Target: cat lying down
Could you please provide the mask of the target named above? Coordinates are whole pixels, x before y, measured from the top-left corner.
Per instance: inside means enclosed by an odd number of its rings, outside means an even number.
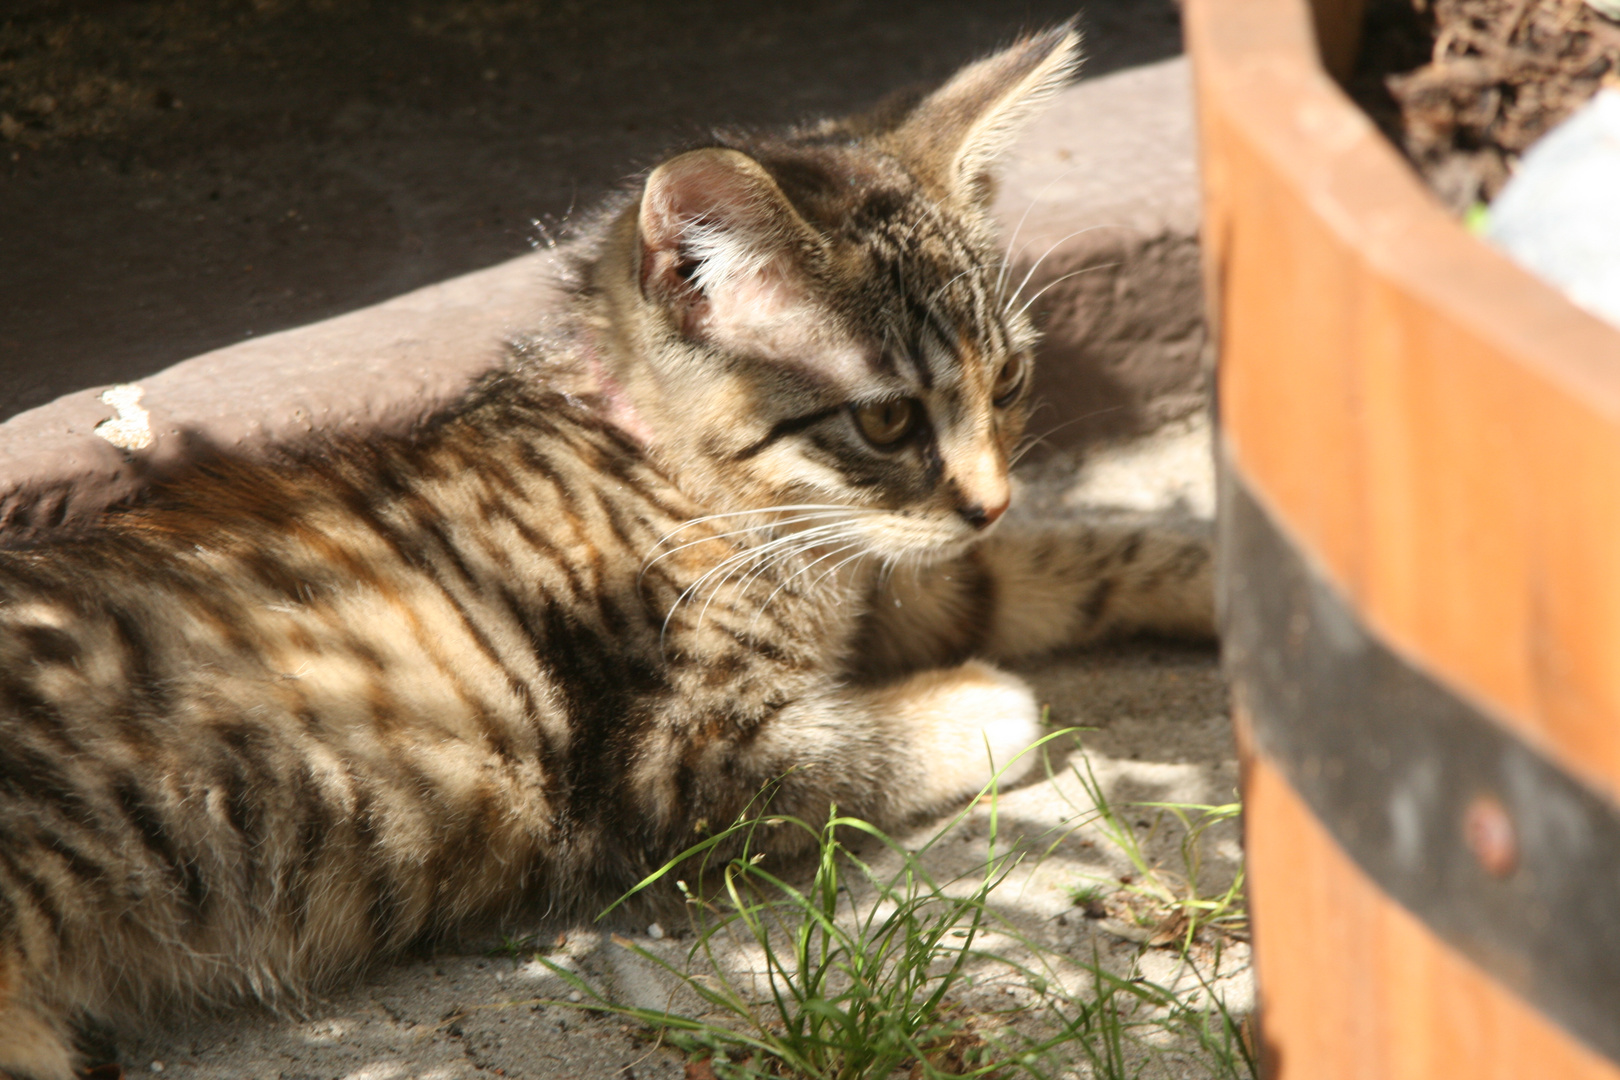
[[[764,809],[824,820],[830,806],[891,828],[1027,771],[1041,724],[1030,688],[993,665],[1129,629],[1208,636],[1213,622],[1210,554],[1200,542],[1139,529],[997,530],[1010,501],[1009,460],[1024,430],[1034,333],[986,212],[998,159],[1022,124],[1075,70],[1078,39],[1062,26],[966,68],[932,94],[857,118],[701,145],[666,159],[582,230],[565,320],[514,345],[510,363],[410,438],[338,439],[270,466],[213,458],[78,537],[0,553],[0,1073],[36,1080],[71,1078],[82,1025],[129,1024],[166,1005],[300,995],[428,935],[532,907],[589,913],[696,840],[698,825]]]

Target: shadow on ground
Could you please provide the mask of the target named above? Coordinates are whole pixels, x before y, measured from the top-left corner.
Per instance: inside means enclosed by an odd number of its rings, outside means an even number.
[[[0,18],[0,365],[0,420],[78,388],[143,377],[190,355],[355,308],[516,255],[567,218],[668,148],[719,124],[774,124],[857,109],[906,84],[935,79],[1020,32],[1074,15],[1073,0],[861,2],[822,0],[790,5],[531,2],[524,0],[160,0],[139,4],[86,0],[14,0]],[[1093,76],[1180,52],[1174,0],[1096,0],[1081,15]]]

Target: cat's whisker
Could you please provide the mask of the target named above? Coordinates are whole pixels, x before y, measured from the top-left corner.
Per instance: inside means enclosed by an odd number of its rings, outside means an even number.
[[[998,294],[1002,302],[1002,312],[1010,310],[1020,294],[1045,260],[1069,240],[1092,231],[1107,229],[1128,229],[1128,226],[1113,224],[1101,224],[1084,227],[1054,241],[1041,256],[1035,260],[1017,287],[1010,294],[1006,293],[1004,281]],[[1010,257],[1015,261],[1023,255],[1028,245]]]
[[[774,553],[746,575],[740,584],[739,591],[745,591],[752,581],[774,566],[782,564],[826,544],[838,542],[843,537],[836,535],[820,537],[813,541],[785,551]],[[857,535],[851,531],[851,535]]]
[[[925,302],[925,306],[932,306],[933,302],[956,282],[963,277],[980,269],[976,266],[970,266],[950,278],[930,295]]]
[[[1003,275],[1010,266],[1015,245],[1023,227],[1034,208],[1042,202],[1053,186],[1065,179],[1083,166],[1077,164],[1066,169],[1050,180],[1030,202],[1019,219],[1008,241],[994,287],[998,293],[1004,284]]]
[[[781,582],[761,606],[761,610],[768,609],[771,603],[780,592],[795,580],[822,562],[839,554],[853,546],[859,546],[859,540],[857,539],[826,552],[797,570]],[[821,578],[812,583],[812,588],[819,584]]]
[[[1056,408],[1055,404],[1049,400],[1042,398],[1030,404],[1028,412],[1028,418],[1033,419],[1033,417],[1043,410]]]
[[[797,576],[802,575],[808,567],[800,567],[781,581],[771,592],[770,596],[765,596],[765,601],[753,610],[753,619],[748,621],[748,630],[752,631],[759,619],[771,606],[771,602],[776,598],[776,594],[781,593],[782,589],[787,588]],[[703,622],[703,618],[708,612],[708,603],[698,614],[698,623]],[[850,545],[846,543],[838,547],[834,547],[833,551],[845,551]],[[826,555],[822,555],[808,564],[813,566],[822,559],[826,559]],[[752,581],[755,575],[751,575],[741,588],[747,588],[747,581]],[[794,552],[794,555],[806,554],[804,551]],[[714,601],[714,594],[710,593],[710,603]]]
[[[856,553],[839,561],[829,571],[825,571],[809,583],[808,588],[812,590],[819,587],[829,574],[846,563],[851,559],[863,556],[870,553],[862,538],[854,538],[850,542],[828,550],[798,570],[789,578],[789,582],[808,575],[814,568],[829,559],[835,558],[853,547]]]
[[[846,557],[816,578],[811,588],[819,587],[822,581],[826,580],[829,576],[834,576],[846,565],[852,561],[870,556],[872,552],[868,549],[862,548],[852,555]]]
[[[1101,223],[1084,227],[1059,239],[1051,244],[1048,249],[1040,258],[1044,258],[1068,240],[1087,232],[1106,229],[1113,229],[1128,230],[1130,226],[1117,223]],[[1015,262],[1037,241],[1034,239],[1015,251],[1009,250],[1011,261]]]
[[[702,515],[688,519],[682,523],[682,527],[724,518],[776,513],[784,513],[823,510],[858,510],[862,508],[842,503],[796,503],[792,504],[778,504],[756,507],[747,507],[736,510]]]
[[[788,525],[821,520],[836,517],[841,519],[847,516],[842,508],[841,510],[810,514],[757,526],[752,526],[709,535],[679,545],[652,558],[645,562],[638,577],[638,583],[654,565],[665,558],[691,548],[709,542],[752,533],[766,529],[779,528]],[[671,537],[672,533],[666,535],[665,540],[661,540],[660,544]],[[716,518],[732,515],[715,515]]]
[[[687,599],[698,592],[704,584],[717,575],[725,575],[735,567],[751,565],[759,560],[768,558],[772,549],[792,542],[798,534],[793,537],[780,538],[756,547],[747,547],[734,553],[706,571],[684,589],[672,607],[671,612]]]
[[[1017,314],[1021,316],[1048,291],[1055,286],[1075,277],[1092,272],[1117,267],[1121,263],[1116,262],[1096,265],[1084,268],[1062,275],[1048,283],[1039,290],[1018,310]]]
[[[1016,467],[1034,448],[1048,441],[1046,436],[1025,437],[1009,456],[1008,463],[1008,469]]]
[[[891,576],[897,578],[903,575],[910,575],[913,587],[916,583],[916,577],[921,564],[919,554],[914,551],[907,551],[894,556],[892,560]]]
[[[817,549],[851,540],[860,540],[864,538],[856,522],[850,521],[846,530],[840,531],[833,531],[784,552],[773,553],[769,562],[760,569],[768,569],[770,565],[780,565]]]
[[[655,548],[685,530],[709,522],[722,519],[776,513],[792,513],[818,511],[857,512],[865,508],[829,503],[827,504],[785,504],[702,515],[687,520],[668,532],[658,543]]]
[[[1095,225],[1076,230],[1054,242],[1032,265],[1011,295],[1005,298],[1002,309],[1003,313],[1010,311],[1025,288],[1044,262],[1065,243],[1069,240],[1092,231],[1110,228],[1124,228],[1123,226],[1109,225]],[[1027,310],[1027,306],[1021,310]]]
[[[881,563],[878,574],[877,585],[880,590],[888,588],[892,583],[897,563],[897,557],[885,554],[881,558]]]
[[[682,605],[712,576],[728,569],[739,562],[746,562],[760,557],[760,552],[755,549],[746,549],[734,554],[710,569],[689,585],[677,596],[667,612],[660,631],[660,645],[662,649],[666,640],[670,621]]]
[[[834,552],[845,550],[853,544],[859,546],[864,538],[855,531],[851,522],[851,531],[844,535],[821,540],[814,544],[803,546],[774,561],[779,564],[827,544],[842,544]],[[768,610],[775,597],[795,579],[828,555],[823,555],[785,578],[756,610],[754,619],[750,623],[750,632],[761,614]],[[758,577],[765,568],[759,568],[742,581],[738,591],[745,591],[751,581]],[[707,610],[707,603],[699,618],[699,624]]]
[[[740,572],[742,576],[738,582],[736,591],[740,594],[746,594],[751,583],[774,567],[784,564],[823,543],[836,542],[839,536],[822,537],[804,544],[792,545],[767,553],[751,567],[734,569],[718,582],[710,592],[710,602],[731,577]],[[699,624],[703,620],[700,613]]]
[[[1120,410],[1124,407],[1116,405],[1090,411],[1053,426],[1039,435],[1024,437],[1009,458],[1009,468],[1015,465],[1036,446],[1047,441],[1052,435],[1065,428],[1097,416]]]
[[[912,220],[906,230],[903,236],[899,237],[899,246],[901,250],[908,250],[911,246],[911,242],[915,237],[917,231],[924,222],[925,218],[919,217]]]
[[[714,514],[690,520],[664,536],[654,547],[662,545],[688,526],[720,519],[764,512],[788,512],[802,508],[822,511],[783,521],[765,523],[703,537],[680,545],[647,561],[638,576],[638,584],[657,562],[668,556],[709,541],[778,528],[787,525],[833,518],[843,519],[880,512],[868,508],[834,504],[797,504],[765,508],[761,510],[741,511]],[[772,536],[773,541],[781,538]]]
[[[800,543],[814,546],[822,537],[849,526],[847,521],[839,521],[827,525],[819,526],[774,539],[756,547],[746,548],[728,557],[707,571],[684,589],[671,606],[665,617],[660,634],[660,644],[665,640],[670,620],[681,605],[715,575],[724,573],[739,565],[745,565],[755,559],[768,558],[773,551],[791,544]]]
[[[885,589],[891,590],[897,587],[896,583],[909,567],[910,556],[908,552],[884,556],[884,565],[880,573],[880,579]]]
[[[837,517],[841,518],[845,516],[841,511],[826,511],[821,513],[805,515],[780,521],[748,526],[722,532],[712,533],[678,545],[655,556],[646,563],[644,569],[650,567],[662,559],[686,549],[711,541],[763,532],[791,525]],[[668,536],[660,544],[668,541]]]

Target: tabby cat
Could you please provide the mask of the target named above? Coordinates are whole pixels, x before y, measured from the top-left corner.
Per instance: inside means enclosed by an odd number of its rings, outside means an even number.
[[[777,136],[730,136],[667,159],[584,233],[572,277],[571,312],[559,329],[519,342],[505,368],[411,438],[336,441],[273,468],[224,459],[196,467],[80,538],[0,552],[0,1071],[34,1080],[67,1080],[78,1066],[73,1033],[85,1024],[124,1024],[171,1004],[297,994],[458,923],[539,908],[588,912],[771,788],[773,810],[824,819],[830,805],[888,827],[948,806],[981,788],[1040,735],[1037,704],[1025,683],[982,659],[1028,656],[1125,628],[1208,635],[1213,617],[1206,548],[1149,531],[991,532],[1009,504],[1008,456],[1024,427],[1034,330],[1012,294],[987,213],[996,162],[1024,118],[1066,81],[1077,63],[1077,36],[1062,26],[966,68],[928,97]]]

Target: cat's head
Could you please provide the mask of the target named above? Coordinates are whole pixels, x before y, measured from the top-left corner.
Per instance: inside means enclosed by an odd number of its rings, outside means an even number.
[[[765,138],[739,138],[674,156],[650,172],[637,200],[618,217],[591,270],[587,288],[597,297],[604,408],[695,491],[723,511],[780,506],[783,522],[888,558],[925,561],[959,552],[998,520],[1009,502],[1009,457],[1025,426],[1035,329],[1016,305],[988,214],[997,162],[1026,119],[1070,77],[1078,61],[1076,32],[1060,26],[963,69],[934,93],[866,116]]]

